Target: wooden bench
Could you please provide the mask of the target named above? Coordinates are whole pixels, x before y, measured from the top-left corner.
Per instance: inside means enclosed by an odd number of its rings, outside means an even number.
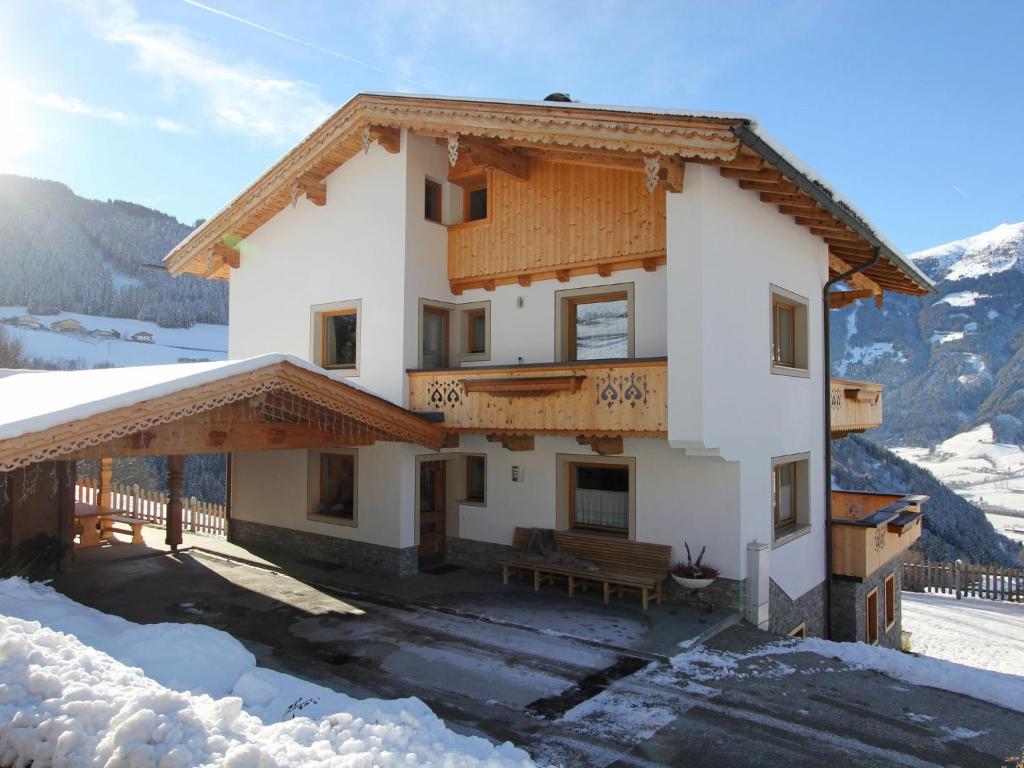
[[[508,585],[511,570],[527,571],[533,573],[535,591],[539,591],[543,579],[552,582],[554,576],[567,578],[569,597],[573,596],[578,585],[584,589],[588,583],[602,584],[604,602],[608,604],[613,586],[620,593],[624,589],[635,589],[641,593],[643,608],[647,609],[652,591],[658,605],[662,597],[662,584],[668,573],[672,548],[667,545],[646,543],[574,531],[555,531],[554,535],[558,550],[572,555],[584,562],[598,567],[594,571],[525,557],[531,529],[518,527],[514,531],[513,546],[518,554],[501,562],[503,582]]]
[[[142,533],[142,528],[147,522],[143,520],[123,515],[109,514],[102,514],[100,518],[100,540],[109,540],[114,533],[120,533],[132,536],[132,544],[138,544],[145,543]]]

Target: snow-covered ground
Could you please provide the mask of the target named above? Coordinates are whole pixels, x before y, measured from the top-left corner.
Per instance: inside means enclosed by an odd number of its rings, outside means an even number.
[[[892,449],[898,456],[928,470],[952,490],[967,499],[984,507],[990,506],[1024,513],[1024,451],[1017,444],[996,443],[991,424],[983,424],[974,429],[957,434],[936,446],[933,450],[917,447],[898,447]],[[1018,523],[1024,527],[1024,517]]]
[[[529,755],[508,743],[496,747],[485,739],[455,734],[419,699],[359,700],[312,683],[256,666],[254,656],[229,634],[205,626],[186,624],[140,625],[84,607],[42,585],[11,578],[0,584],[0,765],[112,765],[187,768],[204,764],[231,768],[271,768],[291,766],[532,766]]]
[[[54,315],[36,315],[48,328],[37,330],[18,328],[8,324],[3,326],[8,336],[21,341],[27,358],[38,358],[50,362],[76,362],[81,367],[91,368],[99,364],[123,366],[174,363],[184,360],[221,360],[227,357],[227,325],[198,324],[190,328],[162,328],[154,323],[122,318],[113,318],[65,312]],[[51,331],[48,327],[51,323],[65,319],[76,319],[89,331],[114,329],[122,335],[123,339],[103,339],[86,334]],[[0,320],[28,314],[26,307],[0,306]],[[139,343],[127,339],[141,330],[153,334],[154,343]]]
[[[1024,675],[1024,605],[974,598],[956,599],[954,595],[902,592],[902,628],[912,633],[911,648],[914,652],[972,667],[1015,675]]]

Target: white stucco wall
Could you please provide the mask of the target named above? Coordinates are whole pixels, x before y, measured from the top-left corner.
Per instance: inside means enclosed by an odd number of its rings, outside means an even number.
[[[821,287],[827,278],[826,245],[771,206],[763,204],[756,193],[743,190],[709,166],[687,165],[684,193],[669,196],[668,290],[672,297],[668,329],[670,409],[669,438],[676,445],[716,450],[725,459],[740,462],[740,530],[735,546],[742,548],[750,541],[773,541],[771,457],[810,452],[809,488],[811,533],[772,551],[771,577],[794,599],[825,579],[823,479],[823,421]],[[808,299],[809,376],[805,378],[772,374],[770,363],[770,286],[774,284]]]

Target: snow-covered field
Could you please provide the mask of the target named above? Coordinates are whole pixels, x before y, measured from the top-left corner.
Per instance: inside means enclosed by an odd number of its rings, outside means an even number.
[[[139,625],[77,604],[45,586],[11,578],[0,582],[0,765],[114,765],[171,768],[212,765],[234,768],[282,768],[294,766],[532,766],[529,755],[508,743],[496,747],[485,739],[455,734],[419,699],[359,700],[312,683],[256,666],[254,656],[229,634],[205,626],[186,624]]]
[[[916,447],[898,447],[892,449],[898,456],[928,470],[952,490],[967,499],[984,507],[995,507],[1024,513],[1024,452],[1019,445],[996,442],[991,425],[985,424],[972,430],[957,434],[936,446],[934,450]],[[1024,527],[1024,518],[1020,518],[1019,525]],[[998,522],[990,516],[994,525]]]
[[[902,628],[912,633],[911,648],[914,652],[972,667],[1015,675],[1024,675],[1024,605],[973,598],[956,599],[954,595],[902,592]]]
[[[122,318],[113,318],[63,312],[56,315],[37,315],[38,319],[46,325],[65,319],[76,319],[89,331],[112,329],[119,332],[124,339],[104,339],[84,334],[17,328],[7,323],[3,326],[8,336],[21,341],[27,358],[39,358],[49,362],[76,362],[81,367],[91,368],[99,364],[122,366],[174,363],[184,360],[221,360],[227,357],[227,325],[198,324],[188,329],[161,328],[154,323]],[[0,319],[28,314],[25,307],[0,306]],[[147,331],[154,336],[154,343],[140,343],[126,339],[139,331]]]

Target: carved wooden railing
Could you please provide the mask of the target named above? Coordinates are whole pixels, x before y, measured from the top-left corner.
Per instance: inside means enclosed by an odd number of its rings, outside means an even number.
[[[667,362],[665,358],[656,358],[437,370],[412,370],[408,372],[410,392],[409,406],[412,411],[442,414],[445,427],[454,431],[505,434],[567,434],[597,436],[637,436],[658,437],[667,435]]]
[[[902,553],[920,538],[922,526],[922,505],[929,497],[924,496],[838,491],[832,491],[832,570],[835,575],[864,579]]]
[[[883,386],[879,384],[838,379],[832,379],[830,389],[831,423],[831,432],[833,437],[841,437],[854,432],[859,432],[878,427],[883,423],[882,404],[882,396]]]

